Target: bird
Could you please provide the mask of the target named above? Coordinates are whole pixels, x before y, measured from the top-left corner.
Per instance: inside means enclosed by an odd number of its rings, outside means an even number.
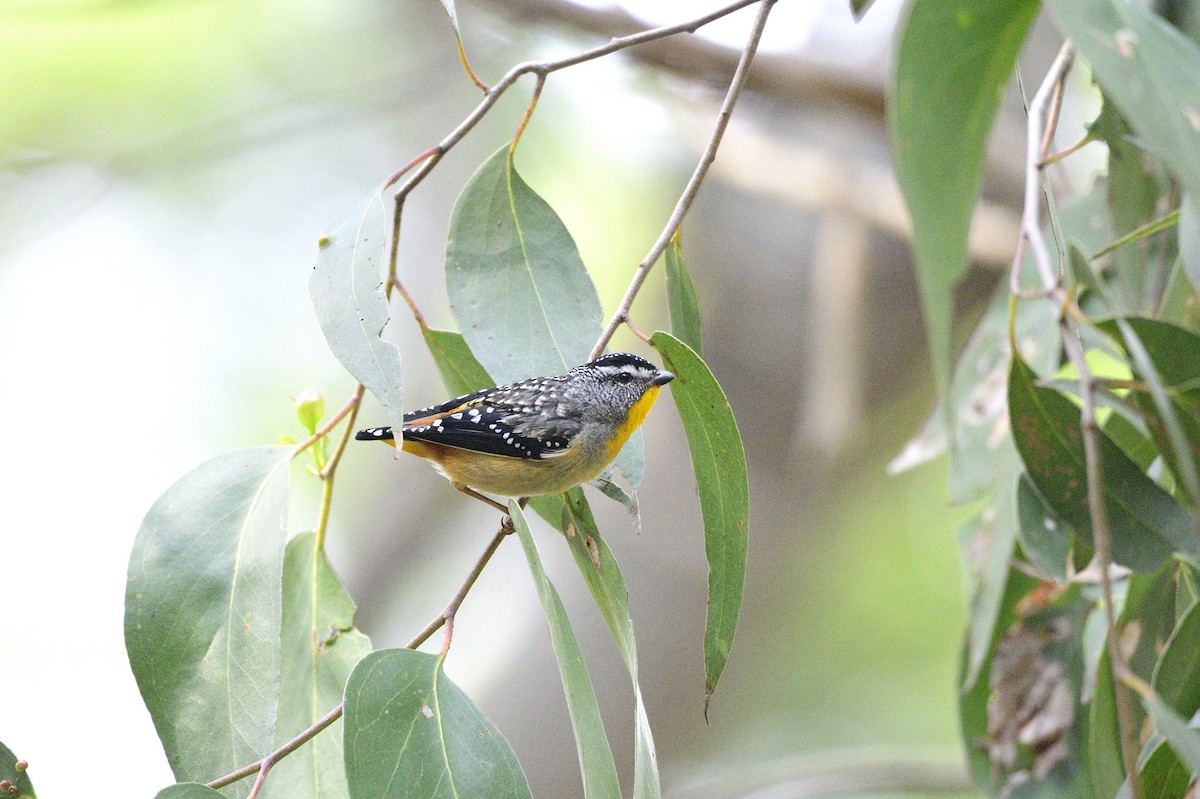
[[[559,494],[594,478],[611,463],[633,432],[642,424],[662,388],[676,376],[631,353],[612,353],[575,367],[563,375],[538,377],[469,393],[432,406],[403,414],[402,450],[426,459],[457,489],[507,513],[506,507],[479,492],[515,497]],[[395,430],[387,425],[358,431],[355,440],[375,440],[396,446]]]

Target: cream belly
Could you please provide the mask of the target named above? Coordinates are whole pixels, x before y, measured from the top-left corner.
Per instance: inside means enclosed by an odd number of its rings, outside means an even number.
[[[540,459],[516,458],[464,450],[406,439],[403,444],[404,450],[430,461],[439,472],[452,482],[462,484],[483,492],[511,496],[558,494],[593,478],[611,463],[616,453],[610,455],[603,449],[596,453],[588,453],[585,449],[569,450],[550,458]]]

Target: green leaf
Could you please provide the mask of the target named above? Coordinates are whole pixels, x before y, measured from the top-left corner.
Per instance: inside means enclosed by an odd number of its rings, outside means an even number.
[[[1182,255],[1176,261],[1168,278],[1158,312],[1164,320],[1173,321],[1184,325],[1191,329],[1195,329],[1194,309],[1198,304],[1194,288],[1186,271],[1185,261]],[[1183,247],[1182,222],[1179,237],[1181,251]]]
[[[139,529],[129,563],[125,609],[125,639],[132,670],[176,778],[182,781],[210,780],[253,761],[272,751],[280,682],[280,639],[282,572],[288,502],[290,447],[265,447],[228,453],[206,462],[176,482],[152,506]],[[242,797],[251,787],[244,782],[230,788]]]
[[[423,328],[422,332],[427,346],[451,395],[459,396],[490,387],[496,384],[484,368],[475,357],[461,335],[456,332],[427,328]]]
[[[198,783],[191,782],[173,785],[163,789],[155,795],[155,799],[225,799],[224,794]]]
[[[1015,480],[1010,480],[998,490],[990,502],[982,508],[978,514],[964,524],[964,530],[960,532],[960,541],[986,541],[986,553],[978,573],[971,575],[972,588],[967,629],[967,666],[963,691],[972,687],[995,640],[995,630],[1007,584],[1010,566],[1016,543]]]
[[[385,218],[382,195],[376,190],[358,204],[319,241],[320,251],[308,286],[319,324],[334,355],[356,380],[366,386],[388,410],[389,420],[395,429],[403,427],[400,353],[395,345],[380,338],[389,317],[384,281]]]
[[[1179,761],[1178,757],[1166,742],[1160,738],[1145,755],[1139,768],[1142,799],[1176,799],[1185,795],[1191,783],[1190,775]],[[1127,799],[1130,795],[1127,782],[1118,795],[1119,799]]]
[[[324,551],[317,549],[315,533],[303,533],[288,542],[284,561],[282,635],[282,687],[276,731],[276,747],[281,746],[318,721],[341,702],[346,682],[355,665],[372,650],[369,639],[353,627],[356,606],[327,561]],[[296,752],[280,761],[271,771],[264,795],[284,799],[334,799],[349,796],[345,775],[340,719]]]
[[[1142,700],[1147,712],[1153,719],[1159,731],[1168,742],[1194,778],[1200,774],[1200,733],[1188,727],[1187,723],[1157,696],[1143,696]]]
[[[666,289],[672,335],[687,345],[699,355],[703,356],[701,317],[698,298],[692,279],[683,261],[680,238],[676,234],[670,241],[665,253],[666,277]]]
[[[463,796],[484,799],[525,799],[530,796],[528,784],[514,753],[502,734],[442,671],[440,657],[402,648],[377,651],[363,658],[352,673],[346,686],[344,724],[345,770],[352,799],[456,799]]]
[[[521,541],[543,609],[563,684],[577,748],[584,786],[584,795],[590,799],[620,797],[620,790],[614,762],[590,679],[577,641],[558,593],[546,574],[522,510],[515,500],[509,499],[509,512]]]
[[[1184,196],[1181,204],[1178,231],[1178,241],[1181,261],[1188,280],[1193,287],[1200,284],[1200,210],[1197,206],[1194,193],[1189,193]]]
[[[663,331],[653,333],[650,344],[661,354],[665,365],[678,376],[669,386],[687,437],[697,483],[705,529],[705,547],[709,568],[709,591],[705,639],[706,707],[715,690],[731,648],[742,601],[747,553],[749,501],[745,456],[734,416],[722,389],[704,361],[686,345]]]
[[[1140,144],[1162,158],[1190,194],[1200,191],[1200,47],[1149,9],[1117,0],[1050,0],[1048,4],[1062,31],[1089,62],[1106,98],[1112,101],[1136,133]]]
[[[1152,684],[1161,699],[1178,713],[1189,718],[1200,708],[1200,604],[1193,604],[1177,624],[1160,656],[1154,671]]]
[[[856,21],[861,19],[866,13],[875,0],[850,0],[850,7]]]
[[[27,768],[17,769],[16,764],[21,761],[8,747],[0,742],[0,780],[7,780],[16,790],[14,794],[5,794],[12,799],[37,799]]]
[[[1108,651],[1104,647],[1096,673],[1096,683],[1089,709],[1088,738],[1089,768],[1097,796],[1114,796],[1126,777],[1121,749],[1116,709],[1115,691]]]
[[[1066,522],[1059,518],[1040,495],[1027,474],[1022,474],[1017,487],[1017,534],[1023,554],[1040,573],[1063,582],[1067,581],[1067,564],[1070,556],[1072,532]]]
[[[543,375],[559,374],[585,361],[601,331],[601,308],[596,291],[567,229],[553,209],[522,180],[510,159],[505,145],[480,167],[458,198],[451,221],[445,271],[448,294],[456,320],[470,349],[493,378],[505,383]]]
[[[1009,383],[1009,407],[1014,439],[1033,483],[1058,515],[1079,532],[1092,530],[1087,503],[1087,482],[1078,408],[1060,392],[1036,386],[1036,376],[1019,356],[1014,356]],[[1154,571],[1174,550],[1196,559],[1200,547],[1192,530],[1191,517],[1183,507],[1148,478],[1103,432],[1099,436],[1099,452],[1102,469],[1101,489],[1109,522],[1113,560],[1136,571]]]
[[[585,362],[601,332],[602,313],[599,299],[574,242],[558,214],[518,175],[505,145],[480,167],[459,196],[451,220],[445,270],[448,298],[463,336],[480,365],[501,384],[538,376],[560,374]],[[635,491],[641,482],[645,440],[638,431],[629,440],[615,461]]]
[[[565,536],[572,554],[596,605],[611,633],[629,673],[635,700],[634,799],[653,799],[662,795],[655,748],[639,682],[637,650],[633,626],[628,607],[628,591],[616,558],[600,535],[590,508],[581,488],[576,488],[567,493],[558,527]]]
[[[935,375],[942,394],[950,384],[950,332],[953,313],[952,291],[967,269],[968,230],[978,193],[988,135],[1027,30],[1040,6],[1035,0],[918,0],[912,3],[900,36],[888,109],[898,178],[913,222],[913,248]]]

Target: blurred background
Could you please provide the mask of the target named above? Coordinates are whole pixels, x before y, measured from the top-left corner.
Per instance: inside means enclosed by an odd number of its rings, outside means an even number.
[[[354,388],[325,347],[306,290],[319,236],[395,169],[445,136],[480,100],[459,66],[449,22],[437,0],[0,0],[0,416],[5,422],[2,629],[8,650],[0,663],[0,739],[28,761],[42,796],[73,796],[120,783],[123,796],[149,796],[172,779],[124,657],[122,627],[125,563],[141,517],[160,492],[201,461],[231,449],[303,437],[289,399],[308,386],[321,390],[332,413]],[[964,511],[947,509],[944,459],[894,477],[884,470],[934,404],[902,209],[889,158],[883,100],[900,0],[880,0],[855,24],[844,0],[781,0],[717,161],[684,227],[684,253],[701,297],[707,360],[725,387],[742,430],[750,468],[751,542],[744,608],[735,647],[705,723],[702,650],[706,586],[701,523],[685,440],[669,400],[646,422],[647,465],[639,533],[619,506],[593,495],[602,530],[623,567],[640,648],[642,682],[667,794],[675,798],[967,792],[955,717],[957,656],[965,605],[955,528]],[[700,31],[553,74],[517,156],[522,175],[567,221],[609,313],[658,234],[706,141],[754,9]],[[425,464],[365,444],[351,447],[339,472],[328,552],[359,606],[358,624],[379,647],[401,645],[444,606],[495,529],[495,514],[457,494]],[[575,749],[544,624],[519,547],[506,543],[461,610],[447,670],[509,737],[538,797],[580,795]],[[457,7],[467,50],[478,75],[492,83],[518,61],[566,55],[647,26],[690,18],[720,3],[463,0]],[[516,87],[408,200],[401,243],[401,277],[432,324],[451,328],[441,268],[453,199],[478,165],[511,137],[533,82]],[[1010,95],[999,121],[972,247],[976,267],[962,288],[963,333],[1012,253],[1023,141],[1021,103]],[[558,536],[542,525],[534,531],[587,655],[625,785],[632,769],[632,692],[617,652]],[[407,405],[415,408],[445,398],[416,326],[401,307],[386,331],[405,357]],[[661,274],[654,275],[633,309],[643,330],[667,326]],[[314,525],[318,483],[297,468],[292,530]],[[1041,29],[1026,56],[1038,76],[1058,44]],[[365,426],[384,423],[384,411],[370,399],[358,419]],[[613,346],[654,356],[628,335]],[[1078,120],[1059,127],[1064,141],[1081,135]]]

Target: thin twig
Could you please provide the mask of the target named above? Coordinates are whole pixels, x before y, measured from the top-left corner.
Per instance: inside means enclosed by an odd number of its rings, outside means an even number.
[[[291,457],[295,458],[326,435],[344,418],[358,407],[363,395],[364,387],[360,384],[345,405],[323,426],[307,439],[298,445]]]
[[[340,718],[344,711],[344,703],[338,705],[311,726],[300,733],[281,747],[260,760],[250,764],[208,783],[207,787],[215,789],[231,784],[254,774],[258,774],[251,796],[258,790],[267,773],[280,760],[293,752]],[[467,577],[445,608],[419,633],[404,648],[416,649],[445,624],[454,617],[468,593],[499,546],[512,530],[511,521],[502,524],[474,565]]]
[[[1107,647],[1112,667],[1121,752],[1132,799],[1140,799],[1142,794],[1137,768],[1138,747],[1128,687],[1131,672],[1121,651],[1111,581],[1111,535],[1101,487],[1100,430],[1095,414],[1096,380],[1089,367],[1078,331],[1071,325],[1076,312],[1073,295],[1065,290],[1053,266],[1040,226],[1041,175],[1057,114],[1047,112],[1047,104],[1063,82],[1072,62],[1074,51],[1069,41],[1064,43],[1028,108],[1025,197],[1022,221],[1021,239],[1029,244],[1044,292],[1051,298],[1064,349],[1079,376],[1081,407],[1081,426],[1087,488],[1087,502],[1100,578],[1107,633]],[[1019,246],[1009,282],[1014,293],[1020,293],[1019,273],[1023,248]]]
[[[666,249],[695,198],[710,166],[714,161],[734,108],[748,77],[750,67],[763,33],[768,16],[776,0],[763,0],[750,35],[745,45],[721,107],[715,127],[702,156],[658,239],[636,269],[632,280],[617,309],[609,321],[589,356],[589,360],[594,359],[603,351],[619,326],[628,320],[632,304],[650,271]]]

